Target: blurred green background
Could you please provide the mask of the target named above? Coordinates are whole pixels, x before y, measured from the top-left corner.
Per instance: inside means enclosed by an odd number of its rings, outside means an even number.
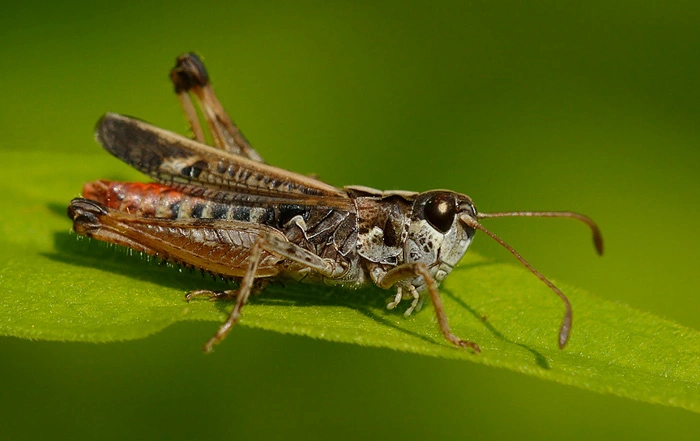
[[[581,227],[549,220],[492,220],[489,225],[546,274],[608,299],[628,304],[694,328],[700,328],[698,236],[700,147],[700,3],[680,1],[556,2],[260,2],[151,2],[144,4],[24,1],[4,4],[0,25],[0,84],[4,85],[0,110],[0,155],[10,151],[63,151],[84,162],[104,153],[92,140],[92,126],[104,111],[126,113],[183,133],[186,127],[166,75],[177,54],[194,49],[204,57],[221,100],[267,162],[304,173],[316,172],[329,183],[415,190],[444,187],[472,195],[480,211],[570,209],[591,215],[601,224],[606,240],[606,256],[597,259]],[[406,439],[698,439],[700,417],[694,413],[597,394],[475,364],[330,343],[239,327],[212,357],[198,351],[217,325],[213,323],[181,323],[145,340],[100,345],[0,339],[0,439],[343,439],[399,437]],[[478,236],[473,250],[498,260],[512,260],[498,245]],[[84,181],[102,176],[76,176],[69,170],[55,170],[75,182],[75,197]]]

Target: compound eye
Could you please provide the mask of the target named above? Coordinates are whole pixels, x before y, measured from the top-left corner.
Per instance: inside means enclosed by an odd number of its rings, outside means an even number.
[[[454,222],[457,208],[454,195],[447,193],[440,193],[429,198],[424,205],[424,216],[431,226],[442,233],[447,233]]]

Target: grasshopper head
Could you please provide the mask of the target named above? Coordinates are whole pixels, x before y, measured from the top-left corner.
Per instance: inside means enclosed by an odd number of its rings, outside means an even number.
[[[479,223],[479,219],[503,217],[554,217],[575,219],[588,225],[592,231],[594,244],[598,253],[603,254],[603,239],[598,227],[589,217],[573,212],[535,212],[531,211],[488,213],[477,214],[471,200],[468,196],[444,190],[437,190],[416,195],[413,205],[404,257],[406,262],[424,262],[438,283],[444,279],[465,253],[473,237],[475,230],[479,229],[503,246],[531,272],[551,289],[562,301],[566,309],[559,334],[559,347],[563,348],[568,341],[572,323],[572,309],[568,298],[550,281],[541,274],[506,242]],[[426,289],[425,284],[416,278],[413,285],[420,291]]]
[[[464,222],[462,218],[477,219],[476,211],[471,200],[468,196],[445,190],[437,190],[419,194],[413,204],[408,234],[404,249],[405,263],[420,262],[425,263],[438,283],[442,281],[459,261],[467,250],[473,237],[475,229]]]

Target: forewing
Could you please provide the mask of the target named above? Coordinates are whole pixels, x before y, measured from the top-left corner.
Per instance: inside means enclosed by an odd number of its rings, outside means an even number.
[[[158,181],[181,189],[189,193],[203,193],[226,200],[226,192],[231,201],[241,197],[258,197],[300,202],[306,204],[321,200],[328,206],[347,208],[351,206],[351,201],[344,191],[316,179],[258,162],[197,142],[130,117],[108,113],[98,123],[95,136],[99,143],[112,154]]]

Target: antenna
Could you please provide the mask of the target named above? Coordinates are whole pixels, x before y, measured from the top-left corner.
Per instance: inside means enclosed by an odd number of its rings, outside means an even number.
[[[566,295],[550,281],[539,272],[514,249],[499,237],[487,229],[474,218],[464,213],[459,215],[460,220],[470,227],[481,230],[505,248],[515,257],[531,272],[551,289],[563,301],[566,311],[560,328],[559,337],[559,346],[562,350],[569,339],[572,323],[572,310],[571,305]],[[602,255],[603,251],[603,243],[602,236],[598,227],[591,219],[586,216],[572,212],[498,212],[496,213],[478,213],[477,218],[516,217],[559,217],[576,219],[583,222],[589,226],[593,233],[593,240],[598,254]]]
[[[589,226],[592,231],[594,245],[598,254],[602,256],[604,250],[602,235],[596,223],[590,218],[584,215],[575,212],[557,211],[538,212],[526,211],[522,211],[518,212],[477,213],[477,219],[507,217],[545,217],[568,218],[574,219],[582,222]]]

